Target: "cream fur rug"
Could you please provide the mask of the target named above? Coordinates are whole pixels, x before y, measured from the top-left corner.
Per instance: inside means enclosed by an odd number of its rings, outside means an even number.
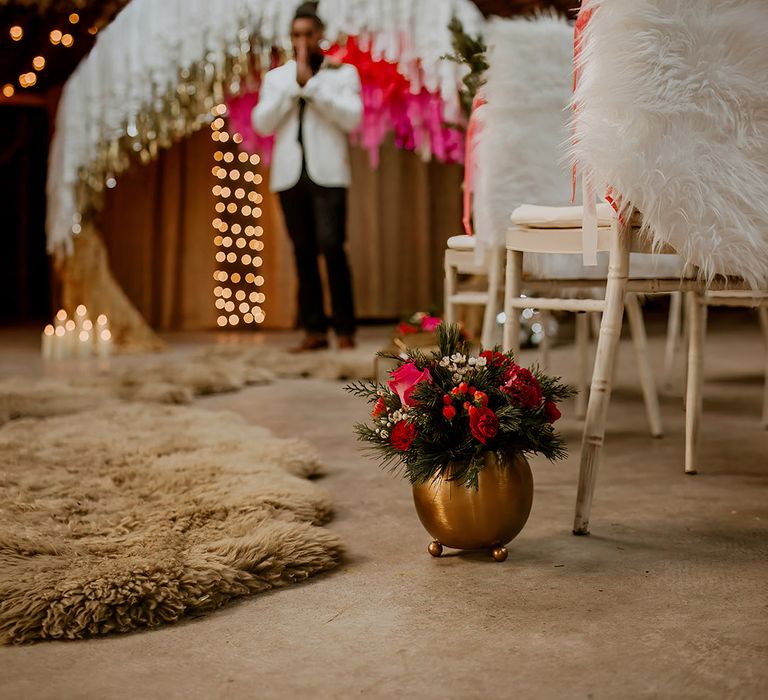
[[[174,404],[190,404],[195,396],[215,394],[239,390],[247,386],[269,384],[277,378],[312,378],[330,380],[352,380],[372,377],[375,351],[372,347],[340,352],[329,351],[292,355],[273,347],[215,347],[191,355],[137,362],[104,373],[74,378],[33,380],[14,378],[0,380],[0,425],[22,417],[43,417],[76,412],[113,398],[132,401]]]
[[[321,468],[314,453],[301,441],[277,439],[264,429],[249,426],[237,415],[184,407],[114,403],[69,416],[14,421],[0,430],[0,639],[8,644],[47,639],[73,639],[171,623],[186,615],[212,610],[236,598],[302,580],[336,565],[343,549],[337,537],[319,526],[332,515],[329,500],[307,477],[319,475]]]

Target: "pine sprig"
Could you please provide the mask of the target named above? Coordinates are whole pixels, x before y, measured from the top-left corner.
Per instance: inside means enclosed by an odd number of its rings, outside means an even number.
[[[452,42],[453,54],[446,55],[441,58],[469,67],[468,73],[462,79],[463,87],[460,93],[460,97],[463,109],[467,117],[471,115],[473,101],[478,91],[486,81],[484,76],[489,67],[487,56],[487,47],[481,35],[473,37],[466,32],[461,21],[454,16],[448,26],[452,36]]]

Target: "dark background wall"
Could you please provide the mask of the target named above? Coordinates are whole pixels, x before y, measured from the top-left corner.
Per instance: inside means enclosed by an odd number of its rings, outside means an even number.
[[[0,221],[2,225],[2,252],[0,256],[0,323],[11,323],[48,317],[50,309],[49,263],[45,250],[45,185],[49,130],[47,110],[40,108],[0,107]]]

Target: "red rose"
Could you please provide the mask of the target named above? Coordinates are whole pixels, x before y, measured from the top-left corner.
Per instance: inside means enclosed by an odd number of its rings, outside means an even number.
[[[478,391],[474,395],[474,400],[477,405],[484,406],[488,406],[489,397],[484,392]]]
[[[386,405],[384,400],[381,396],[376,403],[374,407],[372,412],[372,416],[375,420],[386,413]]]
[[[394,448],[399,451],[408,451],[417,434],[415,425],[406,421],[399,421],[394,427],[391,434],[391,443]]]
[[[471,433],[478,441],[485,445],[488,439],[494,438],[498,432],[499,422],[497,417],[494,412],[486,407],[479,408],[472,406],[469,410],[469,420]]]
[[[544,406],[544,416],[548,423],[553,424],[560,419],[562,415],[557,406],[556,402],[546,402]]]
[[[451,405],[446,405],[443,409],[443,414],[446,419],[450,421],[455,417],[457,412],[455,408]]]
[[[507,381],[500,389],[510,397],[512,403],[524,408],[536,408],[541,405],[543,398],[541,387],[538,381],[529,370],[513,364],[506,375]]]
[[[443,398],[443,404],[447,406],[451,404],[452,402],[452,398],[449,394],[445,394]]]

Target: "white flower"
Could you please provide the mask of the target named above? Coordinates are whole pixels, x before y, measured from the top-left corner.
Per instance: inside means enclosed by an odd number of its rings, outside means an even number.
[[[473,358],[469,358],[468,363],[471,366],[475,366],[477,363],[477,358],[471,357]]]
[[[389,437],[389,433],[385,430],[382,430],[380,434],[382,438],[386,439],[387,438]]]
[[[439,365],[442,367],[448,367],[450,364],[450,358],[448,357],[444,357],[440,360]]]
[[[476,365],[479,367],[485,367],[487,364],[487,359],[484,357],[478,357],[476,361]]]
[[[455,373],[453,376],[453,380],[456,382],[460,381],[462,377],[462,375],[458,373]]]
[[[450,359],[456,364],[465,364],[466,362],[466,357],[459,353],[455,353],[457,354],[452,355]]]

